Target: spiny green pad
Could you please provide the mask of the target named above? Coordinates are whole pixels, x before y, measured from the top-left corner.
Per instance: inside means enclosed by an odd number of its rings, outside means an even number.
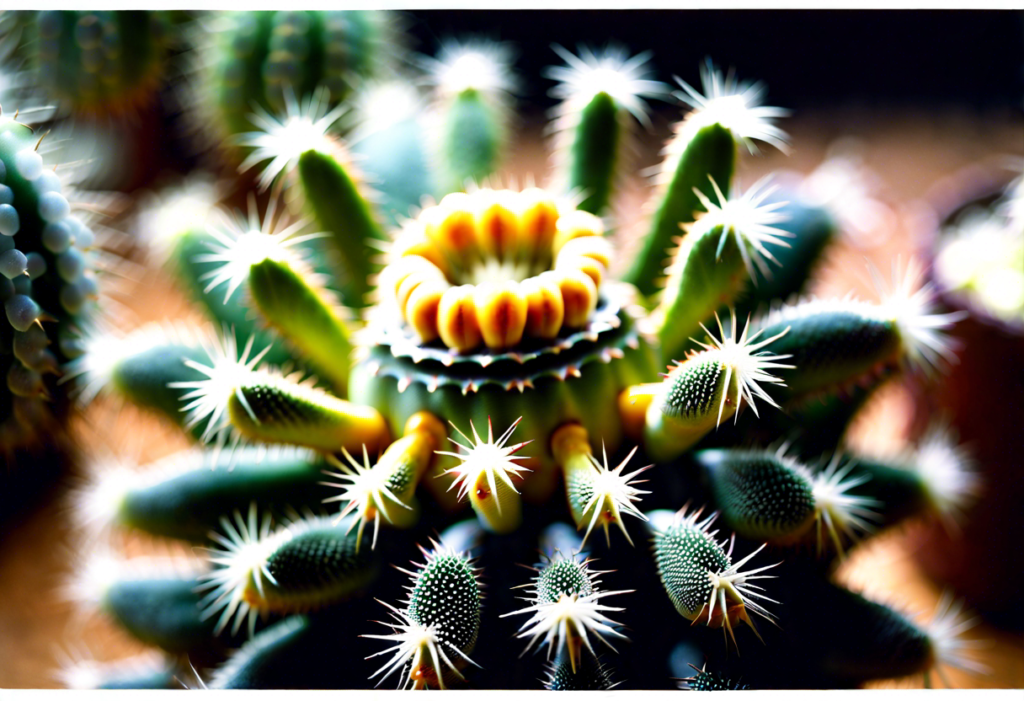
[[[266,596],[272,607],[296,611],[312,609],[340,600],[367,584],[372,575],[371,551],[369,547],[356,548],[357,536],[355,531],[348,533],[350,521],[331,526],[329,518],[320,518],[295,523],[288,527],[298,531],[270,554],[266,561],[267,569],[274,581],[266,586]]]
[[[714,196],[711,179],[724,191],[728,191],[735,166],[737,146],[732,133],[720,124],[713,124],[697,131],[682,149],[651,223],[651,227],[644,239],[631,268],[623,279],[636,286],[643,295],[652,296],[658,289],[658,282],[663,276],[667,259],[674,240],[681,235],[680,225],[694,221],[694,215],[702,210],[701,203],[693,191],[696,187],[709,197]]]
[[[568,654],[563,649],[547,670],[547,678],[545,682],[545,689],[555,691],[589,691],[608,690],[617,685],[612,682],[610,669],[599,660],[588,654],[582,654],[576,664],[575,673]]]
[[[815,514],[815,503],[811,484],[807,478],[770,453],[733,450],[706,450],[694,453],[694,458],[701,467],[710,485],[716,504],[729,527],[744,537],[759,540],[778,540],[798,536],[812,524]]]
[[[716,412],[723,393],[727,391],[724,381],[725,371],[719,358],[699,358],[694,362],[689,362],[679,366],[676,371],[672,372],[666,382],[663,398],[659,405],[662,412],[667,417],[692,422],[705,420],[709,415]]]
[[[542,568],[536,581],[537,603],[555,603],[563,596],[586,596],[593,593],[593,586],[590,578],[581,563],[576,559],[557,558]]]
[[[414,623],[425,626],[436,626],[438,642],[444,645],[451,645],[467,654],[475,647],[479,629],[481,608],[479,587],[470,561],[463,555],[452,552],[434,552],[417,575],[409,599],[408,614]]]
[[[870,476],[865,482],[850,489],[851,494],[870,498],[879,502],[878,512],[880,517],[879,527],[884,528],[898,523],[904,520],[927,512],[930,507],[925,484],[920,474],[912,468],[886,462],[857,457],[854,461],[855,465],[849,476],[854,477],[862,475]]]
[[[674,519],[668,527],[655,531],[654,540],[655,560],[662,583],[670,599],[678,612],[689,620],[694,620],[708,602],[714,589],[707,574],[723,572],[731,565],[729,558],[719,544],[699,526],[687,519]]]

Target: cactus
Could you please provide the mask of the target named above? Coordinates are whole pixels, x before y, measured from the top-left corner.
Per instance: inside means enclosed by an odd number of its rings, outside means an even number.
[[[0,59],[8,51],[7,59],[25,72],[20,81],[42,94],[46,102],[55,103],[62,113],[90,119],[119,119],[133,116],[156,103],[159,91],[168,77],[174,20],[167,11],[74,11],[46,10],[33,12],[9,12],[0,21],[0,44]]]
[[[191,88],[201,106],[202,121],[195,126],[207,132],[206,139],[215,144],[237,147],[245,145],[240,138],[271,115],[283,112],[288,102],[308,99],[319,89],[324,91],[325,105],[343,110],[346,103],[368,80],[386,75],[392,70],[401,51],[395,13],[368,11],[230,11],[202,17],[196,30],[198,82]]]
[[[5,380],[0,394],[0,454],[5,465],[14,467],[25,450],[59,445],[64,424],[70,410],[69,385],[60,383],[61,368],[81,353],[80,334],[91,321],[98,295],[97,269],[101,262],[94,232],[78,214],[74,214],[59,177],[50,170],[38,150],[44,136],[6,114],[0,113],[0,256],[0,285],[5,314],[0,326],[0,372]]]
[[[509,617],[520,615],[523,652],[546,646],[549,689],[607,689],[622,668],[645,671],[626,685],[672,687],[670,675],[657,672],[681,638],[700,648],[724,676],[700,674],[688,683],[698,687],[838,685],[925,672],[944,664],[972,669],[958,609],[928,628],[835,583],[835,563],[860,541],[907,519],[958,517],[977,487],[965,458],[950,446],[940,468],[920,453],[896,457],[851,455],[840,438],[858,408],[886,377],[937,372],[956,355],[945,334],[957,317],[937,312],[916,267],[898,267],[879,304],[855,299],[786,301],[776,298],[802,289],[830,234],[781,201],[767,180],[742,190],[734,179],[739,148],[788,143],[775,121],[784,111],[759,104],[763,90],[704,68],[705,96],[684,83],[679,99],[693,108],[677,129],[656,187],[649,228],[625,282],[612,279],[614,218],[607,217],[634,124],[647,122],[645,99],[668,92],[645,74],[648,56],[560,54],[556,139],[563,147],[563,175],[554,187],[502,188],[496,179],[513,86],[502,47],[453,43],[425,64],[435,100],[422,130],[417,113],[359,127],[366,161],[358,170],[336,123],[335,98],[322,91],[260,103],[243,170],[264,164],[260,186],[273,202],[261,220],[256,204],[229,224],[184,215],[156,242],[219,331],[97,339],[80,365],[88,370],[87,394],[116,396],[170,414],[175,401],[198,449],[130,476],[114,470],[83,492],[80,514],[88,525],[195,541],[212,529],[208,568],[152,594],[156,606],[169,606],[187,591],[194,605],[181,615],[199,650],[237,642],[247,621],[250,637],[210,679],[216,687],[384,684],[414,689],[534,685],[542,660],[508,653]],[[397,604],[391,576],[372,567],[378,558],[395,563],[446,526],[468,502],[475,517],[442,532],[409,575],[408,598]],[[764,299],[773,309],[744,321],[734,310],[751,286],[781,270],[785,279]],[[347,602],[369,591],[378,595],[390,618],[359,648],[367,607]],[[518,609],[506,587],[539,541],[543,557]],[[844,616],[842,636],[827,635],[811,621],[833,605]],[[834,430],[794,436],[792,421],[811,414]],[[281,188],[294,195],[292,214],[277,208]],[[652,535],[652,546],[633,545],[641,522]],[[616,572],[594,570],[586,545]],[[732,647],[744,652],[732,667],[719,666]],[[326,504],[334,513],[289,515]],[[373,153],[383,160],[372,191]],[[493,605],[481,606],[483,576]],[[587,541],[599,524],[606,538]]]

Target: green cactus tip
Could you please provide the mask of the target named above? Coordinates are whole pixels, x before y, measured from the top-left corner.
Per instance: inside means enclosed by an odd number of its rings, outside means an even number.
[[[396,643],[391,647],[374,654],[370,658],[393,653],[388,660],[370,679],[382,675],[378,685],[397,671],[405,675],[399,688],[425,689],[430,687],[445,689],[452,678],[465,681],[460,669],[468,663],[479,667],[469,656],[476,643],[480,621],[480,593],[477,573],[470,558],[446,545],[432,541],[433,551],[420,548],[426,559],[415,572],[403,570],[413,578],[411,592],[402,609],[383,602],[390,612],[394,622],[380,622],[393,630],[390,634],[361,636]]]
[[[262,163],[266,163],[260,175],[259,182],[260,188],[265,190],[281,175],[297,163],[302,154],[312,151],[336,157],[342,162],[348,163],[341,141],[331,134],[331,130],[350,108],[343,102],[330,110],[328,90],[320,88],[303,100],[298,100],[290,89],[285,91],[285,111],[283,115],[276,116],[259,106],[250,118],[258,130],[237,135],[236,141],[241,146],[251,150],[239,167],[239,172],[244,172]]]
[[[599,588],[601,572],[590,570],[590,559],[582,559],[578,553],[567,555],[556,551],[538,571],[533,583],[529,605],[501,617],[525,614],[531,614],[518,633],[518,638],[530,638],[523,655],[541,639],[548,648],[548,660],[556,650],[559,655],[567,651],[573,674],[577,672],[583,645],[593,657],[597,656],[590,639],[591,635],[614,651],[614,647],[606,638],[611,637],[629,640],[616,629],[619,624],[607,617],[604,612],[623,612],[623,608],[607,606],[600,601],[606,597],[636,591],[632,590],[604,591]]]

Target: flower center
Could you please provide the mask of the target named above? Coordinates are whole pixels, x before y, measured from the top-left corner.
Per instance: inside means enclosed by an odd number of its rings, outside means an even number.
[[[391,300],[423,344],[438,340],[447,347],[464,353],[483,345],[492,351],[514,347],[525,339],[552,340],[564,329],[586,328],[596,308],[599,289],[612,255],[600,218],[580,210],[560,210],[546,192],[536,187],[521,191],[482,189],[469,194],[452,193],[405,225],[397,239],[390,264],[382,271],[380,288],[385,301]]]

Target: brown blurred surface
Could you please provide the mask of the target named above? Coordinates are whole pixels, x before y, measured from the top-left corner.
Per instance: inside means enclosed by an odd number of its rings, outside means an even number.
[[[837,247],[812,287],[820,294],[841,294],[852,289],[867,295],[863,258],[868,257],[886,272],[894,255],[911,253],[912,247],[905,223],[932,183],[973,162],[999,154],[1024,155],[1020,115],[845,113],[804,114],[786,121],[795,148],[788,158],[766,147],[764,158],[743,157],[740,176],[746,186],[762,173],[782,168],[808,173],[820,163],[829,144],[841,137],[858,137],[865,163],[881,176],[898,224],[887,241],[871,250],[859,250],[845,242]],[[101,621],[79,621],[72,606],[62,600],[61,588],[88,549],[74,545],[65,494],[0,538],[0,687],[58,687],[53,675],[60,652],[88,642],[88,651],[99,659],[112,659],[139,652],[140,646]],[[856,588],[929,617],[940,594],[939,586],[923,578],[907,548],[908,533],[897,531],[858,549],[841,574]],[[77,425],[77,434],[91,451],[111,449],[149,461],[183,447],[185,441],[154,419],[99,404]],[[981,625],[971,635],[992,642],[977,655],[993,672],[979,679],[952,672],[951,679],[959,687],[1024,687],[1024,637]],[[854,444],[881,448],[898,445],[910,424],[912,403],[897,387],[886,393],[858,423]],[[183,314],[187,306],[162,275],[148,273],[127,300],[135,316],[127,325]],[[642,206],[649,192],[636,167],[626,183],[618,207],[623,240],[642,228]],[[527,125],[516,144],[513,174],[547,173],[546,155],[536,126]],[[667,132],[663,118],[656,134],[647,138],[640,166],[658,163],[656,148]],[[899,686],[920,686],[920,678],[889,683]]]

